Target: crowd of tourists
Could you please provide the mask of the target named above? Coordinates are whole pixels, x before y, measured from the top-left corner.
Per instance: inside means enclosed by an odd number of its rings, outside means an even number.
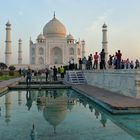
[[[38,70],[32,70],[29,66],[28,69],[26,69],[24,68],[23,70],[19,69],[19,71],[20,75],[24,75],[22,76],[26,78],[26,81],[27,87],[30,87],[32,79],[33,78],[37,80],[35,81],[39,81],[42,80],[42,77],[45,77],[45,81],[48,82],[48,81],[52,82],[53,81],[57,81],[58,79],[58,75],[60,75],[60,78],[63,79],[64,77],[65,70],[63,66],[56,68],[56,67],[55,65],[52,69],[52,67],[44,69]]]
[[[79,69],[85,69],[89,70],[94,69],[112,69],[110,68],[115,69],[136,69],[140,68],[140,62],[137,58],[135,61],[135,62],[131,60],[130,61],[128,57],[125,61],[122,57],[122,54],[120,50],[119,50],[113,55],[109,55],[109,58],[106,62],[106,55],[104,49],[102,49],[102,51],[100,53],[96,52],[92,55],[91,53],[88,57],[89,58],[84,57],[82,60],[80,57],[79,61],[78,66],[79,64]]]

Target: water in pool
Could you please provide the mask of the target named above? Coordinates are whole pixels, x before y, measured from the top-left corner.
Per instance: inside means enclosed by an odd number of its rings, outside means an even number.
[[[73,90],[69,89],[61,89],[57,90],[44,90],[36,91],[38,90],[16,91],[10,91],[6,94],[0,97],[0,139],[3,140],[74,140],[72,139],[79,140],[136,140],[140,139],[140,115],[112,115],[107,112],[96,104],[91,101]]]

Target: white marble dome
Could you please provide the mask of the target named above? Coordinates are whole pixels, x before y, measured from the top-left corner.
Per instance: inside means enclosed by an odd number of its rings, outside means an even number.
[[[43,35],[46,37],[66,37],[66,29],[64,25],[57,19],[56,19],[54,15],[54,18],[51,20],[44,26],[43,31]]]

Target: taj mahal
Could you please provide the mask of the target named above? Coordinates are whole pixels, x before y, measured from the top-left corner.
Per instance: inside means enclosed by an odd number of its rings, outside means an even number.
[[[70,34],[67,35],[67,32],[65,26],[55,17],[55,13],[53,19],[48,22],[44,27],[43,30],[43,34],[39,34],[37,38],[36,43],[33,43],[31,39],[30,42],[30,64],[35,65],[54,65],[58,66],[63,65],[68,65],[68,62],[71,60],[69,59],[73,59],[76,64],[81,57],[82,59],[85,55],[85,41],[75,41],[74,37]]]
[[[29,67],[35,68],[39,68],[50,67],[54,66],[58,67],[62,65],[69,65],[70,60],[73,60],[75,64],[76,62],[78,65],[79,58],[81,58],[85,57],[85,41],[83,40],[76,40],[72,34],[67,34],[67,32],[66,28],[63,23],[59,21],[56,17],[54,12],[53,18],[43,27],[42,33],[37,36],[36,42],[33,42],[31,38],[30,37],[29,46],[29,64],[23,64],[22,61],[23,60],[22,55],[22,41],[23,40],[19,39],[18,46],[18,64],[14,64],[17,68],[31,66]],[[6,24],[6,28],[5,55],[5,63],[9,66],[13,64],[12,59],[12,50],[11,31],[11,23],[8,21]],[[107,57],[108,52],[107,49],[107,28],[106,24],[103,24],[102,28],[103,36],[102,44],[102,48],[104,48]]]

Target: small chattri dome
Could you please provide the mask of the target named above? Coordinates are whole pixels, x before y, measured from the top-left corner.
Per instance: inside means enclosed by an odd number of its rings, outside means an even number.
[[[44,40],[45,38],[43,34],[39,34],[37,38],[39,40]]]
[[[21,38],[19,38],[19,42],[22,42]]]
[[[55,16],[54,14],[54,18],[51,20],[44,26],[43,31],[43,35],[46,37],[64,37],[62,38],[66,37],[66,29],[64,25],[57,19],[56,20]]]
[[[105,28],[107,28],[107,25],[104,23],[102,27]]]
[[[74,37],[70,34],[68,35],[67,36],[67,40],[74,40]]]
[[[6,24],[6,26],[11,26],[11,24],[9,20],[8,21]]]

